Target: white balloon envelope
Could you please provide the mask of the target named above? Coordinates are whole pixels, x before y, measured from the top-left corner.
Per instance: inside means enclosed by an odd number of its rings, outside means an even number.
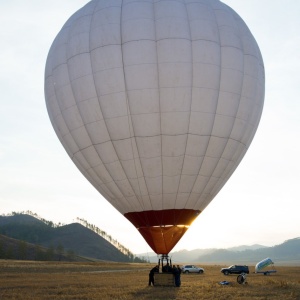
[[[269,265],[273,265],[274,264],[273,262],[270,258],[266,258],[256,264],[255,269],[255,271],[256,273],[269,266]]]
[[[218,193],[234,171],[247,151],[257,129],[263,108],[264,94],[264,66],[257,43],[241,18],[228,6],[217,0],[134,0],[93,0],[75,13],[65,24],[54,41],[48,55],[45,74],[45,95],[48,112],[56,134],[74,163],[95,188],[121,213],[137,228],[154,251],[159,254],[168,254],[195,219]]]

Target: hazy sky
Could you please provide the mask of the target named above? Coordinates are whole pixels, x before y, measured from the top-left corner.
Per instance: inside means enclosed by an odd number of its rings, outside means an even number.
[[[57,33],[71,14],[88,2],[87,0],[0,0],[0,148],[0,214],[16,211],[31,210],[44,218],[55,222],[70,223],[78,217],[86,219],[111,235],[134,253],[148,252],[152,251],[135,228],[99,194],[77,169],[64,150],[55,134],[48,117],[44,97],[44,68],[48,51]],[[238,168],[222,190],[193,224],[173,250],[219,247],[223,248],[245,244],[253,244],[258,243],[270,246],[282,243],[284,240],[300,236],[300,198],[299,194],[300,174],[300,0],[224,0],[223,2],[230,6],[244,19],[258,42],[264,59],[266,74],[266,90],[264,111],[257,133],[249,150]]]

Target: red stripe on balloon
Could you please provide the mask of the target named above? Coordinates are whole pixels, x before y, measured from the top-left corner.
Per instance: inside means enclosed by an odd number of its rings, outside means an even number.
[[[160,254],[168,254],[178,242],[191,224],[200,213],[200,210],[182,209],[168,209],[170,210],[165,210],[134,212],[129,212],[124,215],[138,230],[155,253]]]
[[[156,210],[136,212],[130,212],[123,214],[136,228],[145,227],[157,226],[176,225],[183,225],[188,226],[192,224],[196,217],[200,214],[200,210],[184,209],[169,209],[165,210]]]

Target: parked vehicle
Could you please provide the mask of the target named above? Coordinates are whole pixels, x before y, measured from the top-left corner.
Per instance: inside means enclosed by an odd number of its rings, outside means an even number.
[[[201,274],[205,271],[203,270],[205,269],[197,267],[193,265],[184,265],[186,266],[182,266],[182,272],[186,274],[191,273],[197,273]]]
[[[244,265],[233,265],[227,268],[222,268],[221,271],[224,275],[235,274],[243,274],[241,273],[249,274],[249,270],[248,266]]]

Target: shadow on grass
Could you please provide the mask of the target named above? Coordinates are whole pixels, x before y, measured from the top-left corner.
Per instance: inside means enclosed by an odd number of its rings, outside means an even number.
[[[132,297],[136,299],[148,299],[163,300],[176,299],[176,296],[180,288],[171,286],[147,286],[147,287],[131,293]]]

